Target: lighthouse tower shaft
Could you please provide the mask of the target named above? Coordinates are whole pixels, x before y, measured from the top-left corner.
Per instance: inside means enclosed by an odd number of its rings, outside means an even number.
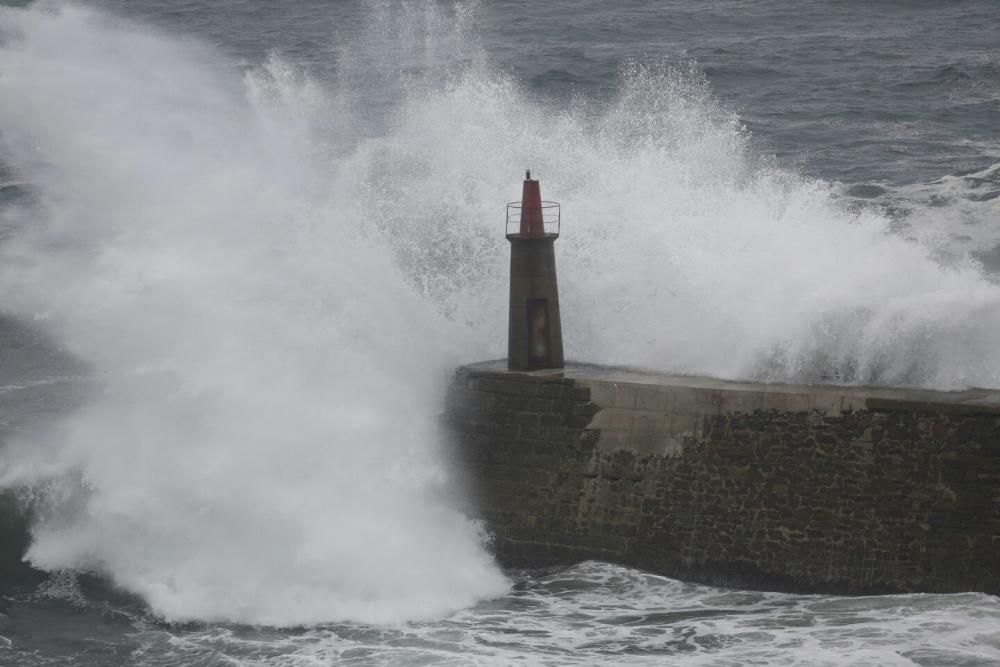
[[[554,245],[559,233],[559,204],[541,201],[539,182],[531,179],[529,171],[523,185],[522,200],[508,205],[508,221],[507,238],[511,244],[508,350],[508,368],[513,370],[563,369],[564,362]],[[516,227],[512,228],[513,218],[517,220]]]

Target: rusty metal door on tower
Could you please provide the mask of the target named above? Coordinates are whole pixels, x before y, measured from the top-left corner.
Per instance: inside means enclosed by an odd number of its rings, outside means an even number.
[[[528,299],[527,304],[527,317],[529,352],[529,361],[533,364],[546,364],[549,360],[548,321],[548,299]]]

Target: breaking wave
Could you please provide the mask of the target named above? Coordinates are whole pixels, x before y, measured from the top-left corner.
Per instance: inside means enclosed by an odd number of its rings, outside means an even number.
[[[883,211],[847,207],[833,185],[796,176],[755,152],[751,137],[693,65],[629,63],[613,101],[538,99],[476,51],[469,9],[423,4],[401,21],[390,4],[373,13],[371,35],[416,30],[407,62],[425,64],[422,76],[403,77],[383,41],[360,39],[343,47],[337,80],[325,84],[278,57],[244,70],[209,48],[71,3],[0,10],[0,154],[34,196],[5,207],[0,277],[7,312],[38,325],[94,371],[92,401],[41,434],[10,443],[0,463],[3,484],[32,490],[38,513],[29,558],[38,568],[95,570],[146,599],[155,612],[171,620],[200,619],[286,625],[349,619],[378,622],[440,615],[504,591],[508,585],[482,548],[479,528],[458,511],[436,420],[449,367],[504,352],[507,250],[502,231],[503,203],[516,197],[525,166],[541,178],[545,198],[563,201],[563,237],[557,245],[567,355],[572,359],[768,381],[826,381],[934,387],[1000,386],[1000,289],[983,277],[979,261],[946,253],[933,233],[907,240]]]

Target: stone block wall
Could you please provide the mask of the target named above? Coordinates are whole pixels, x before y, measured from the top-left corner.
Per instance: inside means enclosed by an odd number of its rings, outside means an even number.
[[[541,567],[597,558],[703,583],[778,590],[866,593],[976,590],[1000,594],[1000,395],[990,392],[941,393],[916,391],[753,385],[574,365],[561,372],[509,373],[497,362],[460,368],[451,386],[446,414],[477,511],[492,531],[497,558],[508,567]]]

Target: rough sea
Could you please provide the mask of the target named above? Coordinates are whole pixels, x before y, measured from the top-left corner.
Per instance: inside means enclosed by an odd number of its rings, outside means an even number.
[[[152,0],[0,1],[0,487],[32,516],[26,563],[0,565],[0,665],[289,666],[322,665],[1000,665],[1000,599],[980,593],[839,597],[714,589],[597,561],[541,572],[500,571],[489,555],[485,528],[464,515],[437,420],[453,367],[505,354],[507,251],[502,217],[527,167],[564,211],[557,246],[567,357],[576,360],[762,381],[825,382],[950,389],[1000,386],[1000,5],[994,0],[696,0],[634,1]]]

